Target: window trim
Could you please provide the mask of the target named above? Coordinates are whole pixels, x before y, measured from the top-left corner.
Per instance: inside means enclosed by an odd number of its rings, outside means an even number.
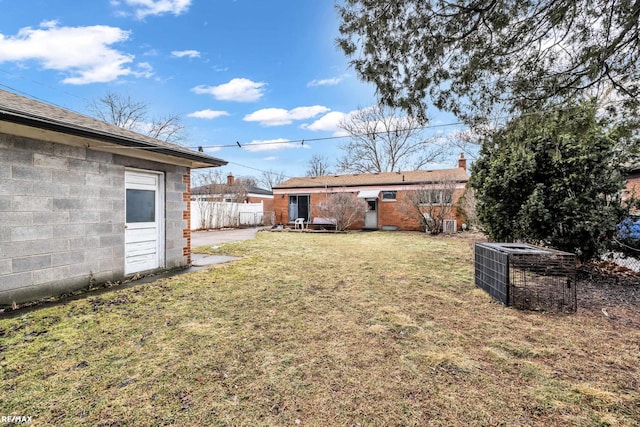
[[[397,200],[397,191],[395,190],[382,190],[380,196],[380,200],[384,202],[398,201]],[[393,193],[393,198],[386,197],[387,194],[385,193]]]
[[[427,190],[417,190],[423,192],[423,194],[428,193],[430,201],[426,202],[421,201],[417,204],[420,206],[453,206],[453,194],[454,194],[453,190],[443,189],[429,189]],[[448,201],[444,202],[441,202],[442,196],[445,192],[448,192]],[[431,196],[435,193],[438,195],[437,200],[434,202]]]

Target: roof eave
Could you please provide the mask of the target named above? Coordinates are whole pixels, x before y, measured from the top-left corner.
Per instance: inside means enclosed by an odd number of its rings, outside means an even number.
[[[296,186],[274,186],[273,190],[283,190],[303,188],[323,188],[328,187],[332,188],[351,187],[360,187],[383,186],[413,185],[418,185],[439,184],[443,182],[442,180],[434,180],[430,181],[421,181],[411,182],[405,181],[382,183],[367,183],[345,184],[329,184]],[[452,182],[458,184],[468,182],[468,178],[464,179],[446,180],[446,182]]]
[[[121,147],[138,149],[143,150],[151,150],[156,153],[187,160],[191,163],[191,168],[198,168],[217,167],[226,165],[228,162],[211,156],[203,155],[191,151],[157,145],[142,141],[127,138],[116,135],[71,125],[43,119],[22,114],[12,113],[5,111],[0,111],[0,120],[20,125],[28,126],[59,133],[71,135],[83,138],[87,138]]]

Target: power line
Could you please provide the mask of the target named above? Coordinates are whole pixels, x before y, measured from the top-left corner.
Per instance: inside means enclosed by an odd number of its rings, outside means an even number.
[[[464,122],[458,121],[457,122],[445,123],[393,130],[389,129],[377,132],[365,132],[358,134],[337,135],[328,137],[294,139],[274,141],[252,142],[248,142],[242,143],[238,141],[232,144],[182,146],[187,149],[196,150],[201,152],[205,149],[238,148],[270,145],[287,144],[294,144],[299,143],[302,147],[305,142],[311,142],[326,141],[357,137],[380,135],[399,131],[404,132],[409,131],[431,129],[464,125],[468,127]],[[7,88],[13,91],[61,108],[68,109],[64,107],[4,84],[0,83],[0,86]],[[55,90],[60,90],[43,83],[25,78],[2,69],[0,69],[1,72],[44,87]],[[601,107],[614,104],[626,102],[625,99],[609,101],[602,103]],[[163,147],[121,147],[124,149],[142,149],[153,150]],[[499,120],[512,119],[514,115],[504,115],[493,118],[494,121]],[[86,98],[81,97],[65,91],[61,91],[66,95],[88,102]],[[526,116],[538,114],[543,111],[537,110],[521,114],[521,116]],[[559,111],[567,107],[559,107],[547,110],[545,112]]]
[[[200,150],[201,149],[226,148],[232,148],[250,146],[256,146],[300,143],[302,146],[306,142],[312,142],[332,140],[365,136],[378,135],[390,133],[398,131],[403,132],[453,126],[464,125],[462,121],[442,124],[428,125],[410,128],[404,128],[396,130],[385,130],[377,132],[365,132],[358,134],[337,135],[328,137],[307,138],[283,140],[243,143],[237,141],[236,143],[230,144],[188,146],[187,148]]]
[[[63,93],[65,95],[73,97],[88,103],[90,101],[85,98],[66,91],[63,91],[56,87],[34,80],[25,78],[18,74],[12,73],[4,69],[0,69],[0,72],[4,73],[10,76],[20,79],[24,81],[44,87],[55,91]],[[0,83],[0,86],[7,88],[13,91],[43,102],[62,108],[68,109],[50,101],[44,100],[27,92],[19,90],[10,86]]]
[[[357,134],[338,135],[327,137],[292,139],[285,140],[242,143],[238,141],[232,144],[228,144],[188,146],[185,147],[196,150],[209,149],[232,148],[242,148],[246,146],[259,146],[285,144],[294,144],[299,143],[303,146],[305,142],[311,142],[335,140],[347,138],[380,135],[401,131],[401,132],[449,127],[463,125],[469,127],[466,123],[459,121],[454,122],[420,126],[411,128],[395,129],[389,129],[377,132],[365,132]],[[562,111],[568,107],[557,106],[559,107],[545,110],[537,110],[523,113],[518,117],[523,117],[535,115],[544,112]],[[600,104],[600,108],[610,105],[627,102],[624,100],[612,100]],[[505,115],[493,117],[493,120],[509,120],[515,118],[510,113]],[[569,108],[578,108],[578,106],[573,106]]]

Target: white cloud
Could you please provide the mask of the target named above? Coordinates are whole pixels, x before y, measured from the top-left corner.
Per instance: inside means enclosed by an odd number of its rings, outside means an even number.
[[[359,117],[361,112],[365,112],[370,109],[375,108],[375,106],[371,106],[356,110],[346,113],[334,111],[330,112],[314,122],[310,124],[304,124],[300,126],[303,129],[314,131],[318,131],[333,132],[333,136],[340,136],[338,137],[348,136],[348,132],[345,131],[339,126],[342,121],[349,120],[352,126],[359,128],[365,133],[372,129],[383,129],[387,127],[392,129],[396,127],[400,129],[416,125],[405,116],[389,118],[386,123],[366,122],[358,121],[354,117]]]
[[[132,71],[133,74],[139,77],[142,77],[149,78],[153,76],[153,68],[149,63],[145,62],[142,62],[137,64],[137,69],[138,67],[139,71]]]
[[[185,50],[181,51],[172,51],[171,54],[172,56],[180,58],[183,57],[196,58],[200,57],[200,52],[196,50]]]
[[[268,108],[259,110],[247,115],[242,119],[245,121],[254,122],[258,122],[264,126],[277,126],[290,124],[295,120],[303,120],[312,118],[320,114],[330,111],[330,109],[323,106],[316,105],[312,106],[298,107],[291,110],[287,110],[278,108]]]
[[[191,113],[186,116],[190,117],[206,119],[212,119],[224,116],[229,116],[229,113],[225,111],[216,111],[208,109],[204,109],[206,110],[202,110]]]
[[[342,81],[348,76],[347,74],[343,74],[343,75],[336,77],[325,79],[323,79],[313,80],[308,83],[307,84],[308,87],[321,86],[330,86],[339,84]]]
[[[254,152],[275,151],[292,148],[300,148],[302,145],[298,143],[288,142],[288,140],[279,138],[281,139],[267,140],[255,140],[249,143],[241,145],[246,151]]]
[[[123,0],[124,3],[133,8],[135,14],[138,19],[143,19],[150,15],[162,15],[168,13],[175,15],[179,15],[186,12],[190,6],[192,0]],[[111,2],[115,6],[119,6],[121,2]]]
[[[100,25],[84,27],[60,27],[56,21],[46,21],[41,24],[40,28],[24,27],[14,36],[6,36],[0,33],[0,63],[10,61],[35,61],[41,64],[42,68],[66,72],[70,75],[63,80],[64,83],[79,85],[100,82],[107,82],[115,80],[122,76],[132,75],[148,77],[150,69],[149,64],[138,64],[142,71],[134,71],[126,65],[134,62],[134,56],[111,48],[110,45],[128,40],[131,32],[114,27]]]
[[[241,102],[253,102],[257,101],[263,96],[266,84],[262,82],[254,82],[245,78],[234,78],[227,83],[216,86],[210,86],[200,85],[190,89],[197,94],[208,94],[213,95],[216,99],[221,100]]]
[[[304,129],[315,131],[326,131],[333,132],[334,136],[345,136],[346,132],[342,130],[339,126],[340,122],[346,118],[348,114],[340,112],[334,111],[330,112],[314,122],[310,124],[305,124],[301,126]]]
[[[275,156],[269,156],[265,158],[262,160],[269,161],[275,161],[279,159],[279,157]]]
[[[50,20],[48,21],[42,21],[40,25],[40,27],[45,28],[54,28],[58,25],[58,21],[54,20]]]
[[[316,106],[297,107],[289,111],[289,115],[294,120],[302,120],[311,118],[324,113],[330,111],[330,109],[326,107],[318,105],[314,105]]]

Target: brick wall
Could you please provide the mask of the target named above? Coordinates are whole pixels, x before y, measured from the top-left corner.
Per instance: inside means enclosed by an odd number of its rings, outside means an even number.
[[[406,215],[400,207],[401,201],[405,193],[404,191],[397,191],[397,199],[394,201],[384,201],[378,198],[378,228],[382,228],[382,226],[396,226],[399,230],[410,231],[422,231],[419,220]],[[288,206],[289,194],[274,194],[274,210],[276,217],[276,223],[287,224],[294,219],[288,219]],[[311,218],[319,216],[318,209],[318,205],[325,200],[325,192],[321,193],[310,193],[311,211],[312,209]],[[461,226],[461,221],[456,216],[455,205],[464,190],[455,190],[453,197],[454,208],[450,219],[456,219],[459,229]],[[363,223],[358,223],[351,227],[353,229],[358,229],[363,227]],[[293,194],[310,194],[303,191],[290,193]]]
[[[626,198],[634,196],[637,198],[640,198],[640,171],[630,174],[627,178],[627,183],[625,195]],[[637,214],[640,213],[640,210],[635,210],[633,213]]]
[[[190,241],[182,235],[189,227],[183,216],[189,205],[183,199],[185,191],[189,191],[189,185],[184,183],[184,177],[188,172],[187,168],[140,160],[83,148],[0,134],[0,305],[57,295],[86,287],[90,284],[123,279],[124,273],[124,174],[126,167],[160,171],[165,173],[165,197],[166,267],[170,268],[189,264],[184,252]]]
[[[263,205],[263,212],[273,212],[274,207],[274,203],[273,198],[256,197],[252,196],[251,197],[247,197],[247,202],[250,203],[262,203]]]
[[[274,194],[273,203],[273,208],[275,219],[276,224],[288,224],[288,194]]]
[[[186,240],[186,244],[183,248],[183,255],[187,260],[187,264],[191,264],[191,229],[190,225],[191,221],[191,186],[190,171],[188,170],[183,176],[183,183],[186,187],[184,192],[183,190],[183,200],[186,205],[185,209],[183,212],[183,220],[187,223],[183,231],[183,236]]]

